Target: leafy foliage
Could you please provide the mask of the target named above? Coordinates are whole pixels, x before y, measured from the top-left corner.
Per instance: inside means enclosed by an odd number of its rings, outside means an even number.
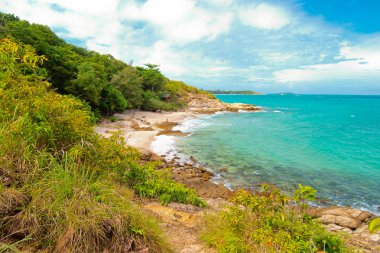
[[[158,65],[150,64],[145,64],[146,67],[138,67],[137,70],[139,71],[143,81],[142,83],[144,90],[159,91],[161,91],[165,82],[165,78],[160,71],[158,67],[160,67]]]
[[[375,232],[376,231],[380,231],[380,218],[377,218],[373,220],[369,223],[369,228],[368,228],[371,233]]]
[[[136,149],[124,146],[124,140],[116,135],[108,139],[100,138],[92,129],[93,116],[88,105],[70,95],[58,95],[46,80],[39,66],[47,59],[43,56],[37,56],[31,47],[18,44],[9,39],[1,39],[0,44],[0,207],[0,240],[9,239],[11,243],[0,245],[2,249],[11,250],[28,246],[42,251],[59,252],[120,252],[126,250],[137,251],[147,247],[154,252],[171,252],[156,223],[150,216],[141,212],[141,208],[132,201],[134,191],[144,196],[143,192],[137,190],[138,186],[151,185],[158,189],[152,197],[160,198],[162,202],[179,201],[201,205],[203,202],[190,190],[174,182],[166,175],[155,172],[154,165],[141,165],[139,159],[140,154]],[[110,111],[123,109],[127,104],[124,98],[114,86],[107,86],[99,91],[95,86],[90,92],[83,87],[83,93],[90,98],[100,95],[98,102]],[[84,63],[79,79],[99,81],[102,86],[107,79],[107,72],[102,66],[91,63]],[[145,182],[141,177],[137,170],[145,175]],[[128,180],[138,182],[132,186]],[[16,246],[12,240],[19,240]]]
[[[142,88],[142,78],[139,72],[135,68],[128,66],[113,76],[111,83],[120,90],[121,93],[128,102],[128,108],[140,108],[143,103],[143,95],[144,91]]]
[[[162,110],[177,110],[186,106],[186,97],[188,92],[201,93],[213,97],[208,93],[182,83],[168,80],[161,72],[158,65],[147,64],[143,67],[136,67],[130,66],[110,55],[104,55],[68,44],[46,26],[35,24],[23,21],[12,15],[0,13],[0,38],[10,37],[18,42],[30,46],[28,50],[36,51],[35,57],[43,55],[47,58],[34,58],[42,60],[42,68],[38,68],[40,76],[49,80],[54,88],[61,94],[71,94],[88,103],[96,116],[109,115],[127,109],[141,109],[153,111]],[[167,100],[162,99],[162,94],[168,94],[171,99]],[[25,68],[24,72],[33,71]]]
[[[127,108],[128,103],[124,97],[118,89],[113,86],[107,86],[106,88],[102,90],[101,95],[101,104],[100,104],[104,114],[110,115],[114,112],[121,112]]]
[[[263,185],[262,190],[255,193],[248,192],[242,190],[236,193],[232,200],[235,205],[227,207],[219,212],[207,215],[204,219],[205,224],[200,228],[202,239],[209,244],[213,246],[220,252],[314,252],[321,250],[328,252],[344,252],[343,242],[338,237],[327,232],[322,226],[305,214],[298,208],[287,205],[293,200],[285,195],[277,188],[271,185]],[[302,186],[299,188],[306,188]]]
[[[171,202],[188,203],[202,207],[206,206],[205,202],[199,199],[194,190],[188,189],[184,185],[174,182],[171,178],[170,171],[156,170],[157,164],[155,163],[148,163],[143,166],[139,166],[135,165],[131,166],[130,170],[124,175],[124,180],[140,195],[145,197],[154,198],[159,197],[161,203],[165,205]]]

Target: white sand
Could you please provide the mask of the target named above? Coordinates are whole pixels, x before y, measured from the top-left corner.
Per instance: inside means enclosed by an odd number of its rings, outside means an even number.
[[[104,121],[99,124],[95,127],[95,131],[107,137],[111,136],[111,132],[120,131],[125,139],[127,145],[133,146],[143,151],[152,151],[151,143],[155,140],[156,135],[162,130],[155,125],[162,123],[166,121],[178,123],[181,123],[187,119],[195,117],[197,115],[193,112],[188,111],[178,112],[157,112],[135,111],[127,111],[127,112],[113,115],[118,119],[116,122]],[[150,127],[154,130],[145,131],[147,130],[136,130],[132,128],[132,124],[136,124],[140,127]]]

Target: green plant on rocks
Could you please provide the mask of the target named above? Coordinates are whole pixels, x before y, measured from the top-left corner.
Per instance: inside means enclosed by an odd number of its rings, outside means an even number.
[[[200,228],[201,237],[205,242],[214,247],[220,252],[315,252],[319,250],[332,253],[344,252],[345,248],[342,241],[338,236],[330,234],[325,228],[302,212],[302,208],[290,204],[294,202],[291,198],[284,194],[276,187],[272,185],[263,185],[262,190],[253,193],[243,190],[237,191],[232,199],[234,206],[228,206],[220,211],[206,215],[204,218],[204,222]],[[307,192],[315,192],[308,187],[300,186],[296,191],[296,195],[305,192],[301,189],[307,189]],[[306,197],[311,195],[306,193]]]

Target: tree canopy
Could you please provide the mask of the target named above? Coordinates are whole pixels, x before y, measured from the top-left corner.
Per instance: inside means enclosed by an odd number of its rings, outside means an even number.
[[[141,67],[135,67],[127,64],[108,54],[102,54],[69,44],[59,37],[47,26],[36,24],[31,24],[13,15],[0,13],[0,39],[10,38],[20,44],[27,45],[35,51],[37,55],[42,56],[46,59],[39,70],[41,75],[52,84],[52,88],[62,94],[70,94],[86,102],[97,116],[108,115],[128,109],[161,110],[178,110],[186,105],[185,99],[187,92],[201,92],[197,89],[180,82],[171,81],[162,74],[157,64],[146,64]],[[169,94],[170,99],[163,101],[162,94]]]

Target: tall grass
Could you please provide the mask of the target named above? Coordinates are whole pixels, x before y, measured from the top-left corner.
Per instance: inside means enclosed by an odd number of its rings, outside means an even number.
[[[141,211],[141,207],[133,201],[134,190],[127,183],[124,177],[130,177],[134,168],[144,168],[139,162],[139,152],[133,148],[125,147],[123,139],[117,136],[107,139],[100,138],[92,129],[92,116],[88,106],[74,98],[57,94],[49,88],[50,84],[44,81],[44,71],[37,66],[45,59],[36,55],[32,48],[19,45],[8,39],[1,39],[0,44],[0,223],[0,250],[13,252],[27,247],[33,251],[64,252],[131,252],[148,248],[152,252],[171,252],[155,220]],[[165,191],[158,192],[154,197],[166,194],[166,199],[188,202],[196,200],[200,203],[199,198],[191,191],[181,187],[180,195],[177,191],[169,192],[174,185],[166,186]],[[161,187],[170,181],[167,177],[164,181],[157,173],[149,182]]]

